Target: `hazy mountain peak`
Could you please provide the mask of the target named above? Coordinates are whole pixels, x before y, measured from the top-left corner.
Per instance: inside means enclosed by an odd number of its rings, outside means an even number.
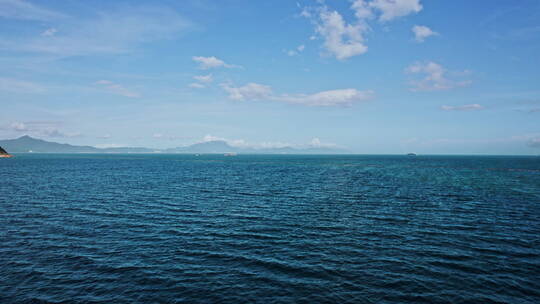
[[[302,153],[313,154],[344,153],[344,150],[325,148],[295,148],[291,147],[275,148],[270,148],[236,147],[222,140],[216,140],[197,143],[188,146],[169,149],[152,149],[140,147],[104,148],[99,148],[88,146],[78,146],[46,141],[25,135],[16,139],[4,140],[0,140],[0,146],[13,153],[39,152],[40,153],[149,153],[154,152],[177,153],[226,153],[230,152],[241,153],[257,153],[280,154],[304,154]]]

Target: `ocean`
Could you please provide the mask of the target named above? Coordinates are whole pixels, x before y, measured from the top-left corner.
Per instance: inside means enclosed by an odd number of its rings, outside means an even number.
[[[0,303],[540,303],[540,157],[473,156],[267,155],[212,155],[20,154],[0,162]]]

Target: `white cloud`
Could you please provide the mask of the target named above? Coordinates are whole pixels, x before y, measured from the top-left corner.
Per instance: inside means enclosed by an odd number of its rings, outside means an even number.
[[[42,35],[40,36],[53,36],[59,31],[55,28],[49,28],[40,34]]]
[[[260,100],[265,99],[271,101],[275,101],[312,106],[349,106],[356,102],[366,101],[372,98],[374,93],[371,91],[360,91],[356,89],[342,89],[323,91],[312,94],[288,94],[276,95],[270,86],[254,83],[249,83],[240,87],[231,87],[233,86],[223,84],[222,86],[229,94],[229,98],[235,100]]]
[[[226,141],[226,139],[224,138],[213,136],[209,134],[208,134],[204,136],[201,142],[205,142],[218,141]]]
[[[287,51],[287,55],[289,56],[293,56],[297,55],[301,52],[304,51],[305,47],[305,45],[299,45],[296,49]]]
[[[455,106],[451,106],[445,105],[441,106],[441,109],[445,111],[469,111],[480,110],[484,109],[484,107],[478,104],[467,104],[469,105]]]
[[[330,143],[324,143],[318,138],[313,138],[309,144],[307,145],[313,148],[336,148],[337,146],[336,144]]]
[[[423,63],[417,62],[407,68],[406,72],[410,74],[417,74],[424,75],[424,77],[419,79],[415,79],[411,81],[412,86],[409,90],[413,91],[427,91],[446,90],[458,87],[468,86],[471,82],[467,80],[463,81],[457,81],[449,79],[446,75],[447,73],[446,69],[439,64],[430,61]]]
[[[370,19],[374,17],[374,15],[368,1],[362,0],[355,0],[352,5],[351,7],[355,12],[355,14],[356,18],[361,19]]]
[[[248,148],[253,146],[251,145],[244,140],[242,139],[237,139],[235,140],[230,140],[229,139],[228,144],[234,147],[241,148]]]
[[[289,143],[281,142],[261,142],[256,145],[256,147],[263,149],[270,149],[281,148],[292,147],[293,145]]]
[[[220,68],[220,67],[227,68],[238,68],[241,66],[225,63],[224,61],[213,56],[209,57],[197,56],[195,56],[191,59],[199,64],[199,68],[203,69]]]
[[[201,89],[207,87],[203,84],[199,83],[191,83],[190,82],[189,87],[197,89]]]
[[[302,7],[302,10],[300,14],[301,17],[310,18],[312,17],[312,13],[308,7],[304,7],[303,9]]]
[[[20,122],[13,122],[10,126],[11,129],[17,131],[21,132],[28,131],[29,131],[29,129],[24,123]]]
[[[222,141],[233,147],[242,148],[255,148],[257,145],[247,143],[245,140],[241,139],[229,139],[208,134],[201,139],[203,140],[198,141],[198,143],[202,143],[216,141]]]
[[[300,15],[309,19],[315,23],[315,31],[324,41],[323,46],[328,53],[339,60],[344,60],[351,57],[363,54],[368,50],[366,43],[365,35],[370,31],[369,20],[378,17],[378,21],[385,22],[413,13],[417,13],[423,9],[420,0],[354,0],[350,8],[354,11],[355,18],[354,22],[347,22],[339,12],[330,9],[325,5],[318,8],[303,8]],[[295,51],[289,51],[289,55],[295,55]],[[313,35],[310,39],[314,39]]]
[[[414,25],[412,28],[412,30],[415,36],[415,40],[418,42],[424,42],[425,39],[431,36],[439,35],[438,34],[438,33],[431,30],[429,27],[425,26]]]
[[[204,75],[194,76],[193,78],[198,81],[204,83],[211,83],[213,80],[213,75],[211,74],[207,74],[209,75]]]
[[[130,90],[121,85],[108,80],[100,80],[95,83],[95,84],[100,86],[104,88],[108,91],[114,94],[126,97],[133,98],[137,98],[141,97],[139,93]]]
[[[227,84],[222,84],[223,89],[229,94],[229,98],[235,100],[258,100],[268,98],[272,96],[272,90],[270,86],[254,83],[249,83],[245,85],[240,87],[233,87]]]
[[[50,129],[46,130],[42,130],[41,133],[46,136],[48,137],[59,138],[67,138],[80,137],[81,135],[82,134],[77,132],[73,133],[65,133],[57,129]]]
[[[203,88],[205,88],[207,84],[213,82],[213,78],[212,74],[207,74],[209,75],[198,75],[193,77],[194,79],[198,81],[199,82],[191,83],[190,82],[189,87],[198,89]]]
[[[55,11],[48,10],[32,4],[26,1],[18,0],[0,0],[0,17],[16,19],[29,20],[34,20],[45,21],[64,17],[65,16]]]
[[[360,91],[356,89],[338,89],[336,90],[321,91],[313,94],[304,94],[288,95],[274,96],[272,99],[276,101],[281,101],[290,103],[299,104],[310,106],[349,106],[357,102],[367,101],[373,97],[373,91]]]
[[[381,15],[379,16],[379,20],[383,22],[408,15],[412,13],[416,13],[420,12],[423,8],[419,0],[374,0],[369,3],[369,7],[380,11]]]
[[[363,34],[369,29],[366,25],[361,23],[355,24],[347,24],[341,15],[336,11],[329,11],[324,9],[320,11],[319,16],[320,20],[315,30],[318,34],[324,38],[324,47],[329,53],[339,60],[343,60],[351,57],[365,53],[368,49],[364,42]]]

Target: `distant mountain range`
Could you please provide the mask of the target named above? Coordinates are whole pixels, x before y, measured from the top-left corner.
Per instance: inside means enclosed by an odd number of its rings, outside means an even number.
[[[226,142],[217,140],[194,144],[189,146],[165,149],[153,149],[141,147],[100,148],[89,146],[77,146],[73,145],[56,143],[30,137],[31,136],[23,136],[19,138],[7,140],[0,140],[0,147],[2,147],[10,153],[26,153],[30,152],[39,153],[184,153],[188,154],[201,153],[219,153],[270,154],[341,154],[348,152],[342,149],[322,147],[296,148],[292,147],[272,148],[263,148],[259,149],[253,148],[249,148],[233,147]]]

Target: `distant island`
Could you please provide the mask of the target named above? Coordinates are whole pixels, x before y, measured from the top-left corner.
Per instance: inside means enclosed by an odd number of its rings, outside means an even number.
[[[5,150],[0,146],[0,158],[8,158],[13,156],[11,155]]]
[[[188,146],[164,149],[154,149],[142,147],[97,148],[90,146],[78,146],[47,141],[35,138],[26,135],[16,139],[0,140],[0,146],[4,147],[12,153],[170,153],[199,154],[302,154],[346,154],[348,151],[342,149],[326,147],[316,147],[298,148],[292,147],[270,148],[244,148],[231,146],[227,142],[218,140],[193,144]]]

